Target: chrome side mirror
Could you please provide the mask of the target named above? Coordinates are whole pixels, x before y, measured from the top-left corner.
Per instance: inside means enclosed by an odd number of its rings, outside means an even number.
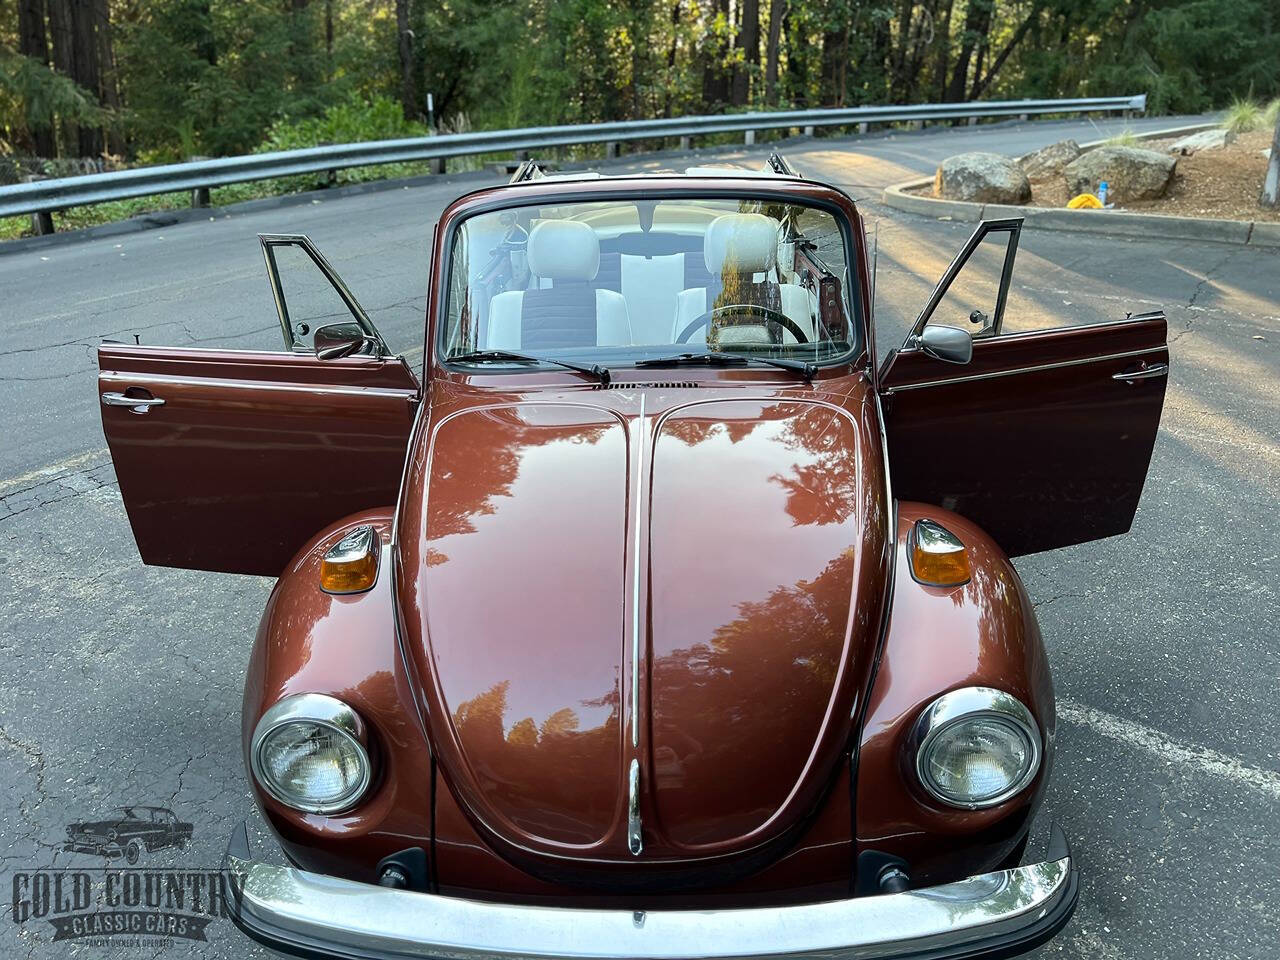
[[[919,346],[929,356],[949,363],[966,364],[972,359],[973,343],[970,334],[962,329],[940,324],[926,325],[918,339]]]
[[[340,359],[351,355],[362,349],[369,341],[361,327],[353,322],[342,322],[319,327],[314,331],[313,344],[316,357],[321,360]]]

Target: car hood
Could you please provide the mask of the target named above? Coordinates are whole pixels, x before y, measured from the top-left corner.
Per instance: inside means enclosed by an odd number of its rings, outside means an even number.
[[[602,402],[538,399],[438,405],[418,432],[400,507],[396,583],[404,647],[420,685],[425,723],[442,775],[482,837],[510,858],[525,863],[590,862],[592,869],[740,857],[790,833],[816,808],[846,750],[879,635],[887,570],[887,511],[879,433],[866,395],[834,401],[813,395],[685,400],[691,391],[595,393]],[[628,847],[629,775],[635,765],[642,851]]]

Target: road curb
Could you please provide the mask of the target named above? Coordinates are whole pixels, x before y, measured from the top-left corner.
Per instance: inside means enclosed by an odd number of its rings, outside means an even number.
[[[1280,222],[1196,218],[1122,211],[1075,210],[950,200],[909,192],[931,184],[934,178],[924,176],[893,185],[883,190],[882,199],[888,207],[930,217],[972,222],[995,218],[1024,217],[1024,227],[1111,235],[1193,240],[1280,248]],[[1149,140],[1210,129],[1216,125],[1201,123],[1143,133],[1138,139]],[[1093,141],[1080,145],[1085,151],[1101,145],[1106,141]]]

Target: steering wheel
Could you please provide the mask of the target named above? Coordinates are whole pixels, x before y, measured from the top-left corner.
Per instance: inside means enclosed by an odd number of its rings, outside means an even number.
[[[718,315],[729,313],[753,315],[763,320],[765,324],[783,328],[792,334],[799,343],[809,343],[808,337],[799,325],[780,311],[754,304],[723,305],[706,311],[692,321],[681,331],[676,342],[682,344],[688,342],[693,333],[703,327],[710,326]]]

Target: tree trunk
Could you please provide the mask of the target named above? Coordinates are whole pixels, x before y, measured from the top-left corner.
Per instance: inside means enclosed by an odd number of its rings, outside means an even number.
[[[99,56],[99,44],[96,27],[96,0],[72,0],[71,6],[75,53],[75,81],[91,94],[98,103],[102,103],[102,89]],[[79,152],[82,157],[99,157],[104,153],[105,145],[101,128],[82,125],[78,131]]]
[[[822,38],[821,79],[822,106],[841,107],[845,105],[845,90],[847,43],[849,25],[847,22],[841,26],[824,32]]]
[[[976,99],[984,93],[999,70],[1014,48],[1023,40],[1040,13],[1039,5],[1034,5],[1026,18],[1019,26],[1012,36],[998,54],[987,71],[979,81],[975,72],[975,83],[969,99]]]
[[[47,4],[52,62],[53,67],[69,79],[75,80],[75,54],[74,35],[70,0],[48,0]],[[61,124],[62,136],[61,150],[65,154],[70,154],[78,150],[79,138],[77,125],[72,121],[64,119]]]
[[[767,35],[765,82],[767,104],[774,107],[777,103],[777,85],[779,70],[780,42],[784,15],[789,0],[771,0],[768,36]]]
[[[704,107],[709,113],[721,109],[730,99],[730,77],[725,65],[725,48],[721,38],[710,33],[704,39],[702,55],[703,63],[703,95]],[[729,0],[714,0],[712,8],[712,19],[722,17],[727,23],[729,19]]]
[[[1261,207],[1273,209],[1280,208],[1280,117],[1278,117],[1270,151],[1270,156],[1259,201]]]
[[[398,36],[398,44],[401,78],[401,99],[403,116],[407,120],[418,121],[422,113],[418,98],[417,83],[417,68],[413,33],[411,27],[411,0],[396,0],[395,4]]]
[[[98,56],[101,75],[101,104],[116,114],[120,111],[121,103],[110,19],[109,0],[95,0],[95,19],[97,28]],[[110,153],[117,156],[123,155],[126,150],[126,143],[116,124],[112,124],[108,131],[108,148]]]
[[[334,16],[333,0],[325,0],[324,15],[325,41],[325,80],[329,83],[333,78]]]
[[[969,0],[962,36],[961,48],[943,99],[948,102],[960,102],[964,100],[968,83],[969,68],[975,51],[986,46],[995,0]]]
[[[18,0],[19,52],[45,65],[49,65],[49,51],[45,23],[44,0]],[[34,117],[28,108],[26,115],[26,124],[32,140],[32,148],[37,156],[51,158],[56,157],[56,140],[51,117]]]
[[[946,76],[949,63],[950,49],[950,24],[954,0],[942,0],[942,12],[940,21],[938,25],[937,48],[937,57],[934,71],[936,79],[937,100],[943,100],[946,90]]]
[[[747,105],[750,99],[750,83],[752,75],[759,66],[760,60],[760,17],[759,0],[739,0],[741,23],[738,35],[738,47],[744,51],[743,62],[735,63],[733,95],[733,103],[737,106]]]

